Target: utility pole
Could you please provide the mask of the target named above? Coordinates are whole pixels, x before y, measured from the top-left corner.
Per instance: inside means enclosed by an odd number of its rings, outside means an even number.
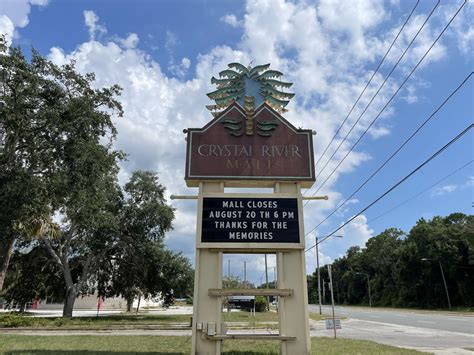
[[[244,261],[244,288],[247,288],[246,283],[247,280],[246,275],[246,261]]]
[[[265,254],[265,277],[266,289],[270,288],[269,287],[268,282],[268,273],[267,258],[267,254]],[[270,310],[270,296],[267,296],[267,309]],[[276,286],[275,287],[276,289]]]
[[[334,337],[336,340],[336,326],[335,317],[334,302],[333,283],[331,266],[329,263],[328,268],[328,270],[330,285],[331,296],[332,308],[333,327],[334,331]]]
[[[322,285],[323,283],[323,296],[322,294],[323,299],[323,303],[325,303],[325,282],[324,279]]]
[[[372,307],[371,297],[370,282],[369,274],[367,273],[360,272],[356,272],[356,274],[365,275],[367,278],[368,291],[369,301],[369,307]]]
[[[322,312],[321,293],[320,277],[319,258],[319,251],[318,246],[319,242],[318,241],[318,237],[315,237],[316,247],[316,251],[317,269],[318,287],[318,293],[319,309],[319,313],[321,316]]]
[[[448,308],[451,309],[451,304],[449,294],[445,277],[441,262],[438,260],[439,265],[445,290],[448,304]],[[425,261],[433,261],[433,259],[429,258],[423,258],[420,260]]]
[[[438,261],[440,268],[443,281],[447,298],[448,304],[449,309],[451,309],[451,304],[449,296],[449,294],[446,281],[445,278],[443,269],[440,261],[438,259]]]
[[[274,287],[277,288],[278,288],[277,283],[277,276],[276,267],[273,267],[274,273]],[[279,298],[280,297],[276,296],[276,301],[277,299],[276,306],[276,311],[278,315],[279,309]]]
[[[371,297],[370,282],[369,274],[367,274],[368,289],[369,297],[369,307],[372,307]]]
[[[315,236],[315,243],[317,267],[318,287],[319,310],[319,314],[322,314],[322,310],[321,293],[321,288],[319,260],[319,250],[318,245],[319,247],[319,242],[317,236]],[[341,235],[333,235],[333,237],[342,238],[344,237]],[[323,284],[323,296],[325,299],[324,290],[324,281]],[[324,237],[323,241],[326,239]]]
[[[231,261],[229,258],[228,263],[228,274],[229,280],[231,276],[230,271],[230,267]]]

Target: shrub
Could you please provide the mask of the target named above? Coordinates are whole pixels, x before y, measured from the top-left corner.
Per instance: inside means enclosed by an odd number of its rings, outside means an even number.
[[[10,313],[0,317],[0,327],[10,328],[21,327],[27,327],[32,325],[34,321],[30,318],[19,315],[18,314]]]
[[[263,296],[256,296],[255,299],[255,311],[258,312],[264,312],[267,310],[268,306],[267,299]]]

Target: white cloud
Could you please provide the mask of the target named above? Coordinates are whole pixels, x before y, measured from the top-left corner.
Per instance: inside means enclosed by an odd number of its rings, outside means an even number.
[[[322,242],[324,243],[318,244],[319,266],[321,267],[325,265],[330,264],[335,260],[328,255],[327,255],[326,251],[330,251],[333,245],[327,242]],[[306,260],[306,272],[308,275],[313,273],[317,266],[316,252],[316,248],[314,246],[309,252],[305,254]],[[306,236],[305,244],[306,242],[306,249],[314,245],[315,245],[315,238],[313,234]]]
[[[138,45],[139,39],[137,34],[135,33],[131,33],[124,39],[118,38],[118,40],[121,44],[123,47],[131,49],[136,47]]]
[[[22,28],[28,25],[29,21],[29,15],[32,5],[45,6],[48,4],[49,0],[0,0],[0,33],[5,35],[8,45],[10,45],[13,38],[19,35],[15,33],[15,28]]]
[[[167,51],[171,54],[173,53],[174,49],[180,42],[177,35],[173,32],[171,31],[166,31],[165,47]]]
[[[14,32],[14,25],[10,18],[5,15],[1,15],[0,18],[0,34],[4,34],[7,46],[10,46],[13,38]]]
[[[349,245],[356,245],[364,247],[368,239],[374,236],[374,231],[368,226],[367,221],[367,217],[364,215],[359,215],[336,234],[343,236],[344,240]]]
[[[289,106],[290,111],[284,116],[297,127],[316,129],[318,133],[314,140],[317,157],[327,145],[372,73],[367,71],[379,59],[398,29],[398,24],[394,24],[388,35],[377,35],[377,29],[390,21],[390,12],[384,9],[380,1],[359,1],[350,6],[344,1],[322,1],[317,7],[305,2],[293,2],[256,0],[247,3],[245,15],[242,20],[244,35],[235,48],[223,45],[192,58],[184,57],[178,63],[173,61],[174,49],[181,43],[175,33],[167,30],[165,47],[171,59],[166,63],[158,63],[137,46],[139,35],[132,34],[125,38],[112,37],[106,41],[95,41],[96,35],[105,33],[105,27],[98,24],[98,17],[91,11],[84,15],[91,37],[90,41],[78,45],[74,51],[66,53],[60,48],[52,48],[48,57],[60,65],[74,58],[78,70],[82,72],[96,72],[97,86],[108,86],[116,83],[125,88],[121,97],[125,113],[124,118],[114,120],[119,132],[116,147],[129,153],[129,160],[123,163],[120,178],[122,183],[134,169],[148,169],[157,171],[169,194],[196,194],[195,189],[186,189],[184,181],[185,139],[182,128],[204,126],[212,117],[204,106],[210,103],[204,93],[214,90],[209,80],[231,62],[249,63],[253,58],[254,64],[271,63],[273,68],[285,73],[284,80],[295,83],[291,91],[298,93]],[[311,202],[305,207],[305,225],[307,232],[344,198],[334,187],[339,177],[353,171],[371,158],[369,154],[359,150],[352,153],[318,194],[331,196],[325,203]],[[194,258],[196,206],[193,202],[176,201],[172,204],[178,208],[173,231],[167,236],[166,243],[174,249],[183,251],[185,255]],[[319,178],[320,182],[324,180],[383,106],[394,91],[400,78],[397,76],[386,84],[344,144]],[[365,216],[359,216],[344,229],[344,245],[363,245],[373,234]],[[343,137],[359,116],[383,80],[383,76],[378,74],[341,132]],[[418,39],[415,54],[406,58],[401,68],[403,72],[417,61],[422,50],[433,38],[436,29],[428,25],[426,33]],[[388,110],[371,130],[371,139],[390,134],[390,119],[395,109]],[[331,261],[331,243],[321,249],[323,263]],[[397,49],[398,53],[411,37],[407,35]],[[166,65],[173,76],[166,75],[162,70],[162,65]],[[441,45],[436,58],[440,58],[446,54]],[[195,69],[194,77],[188,74],[192,62]],[[410,34],[423,17],[414,20]],[[308,273],[314,259],[309,253]],[[416,95],[416,90],[408,89],[409,94]],[[342,140],[338,136],[335,146]],[[324,164],[329,154],[317,168]]]
[[[168,67],[169,71],[178,77],[183,78],[186,74],[190,67],[191,63],[190,59],[186,57],[183,57],[179,65],[173,64],[172,64]]]
[[[240,27],[243,25],[243,22],[237,19],[236,15],[232,14],[227,14],[219,19],[221,21],[235,28]]]
[[[468,179],[468,180],[465,184],[466,187],[470,187],[474,186],[474,176],[470,176]]]
[[[90,40],[95,40],[97,36],[98,37],[107,33],[105,26],[98,24],[99,18],[94,11],[90,10],[85,10],[83,13],[86,27],[88,28],[89,36],[90,36]]]
[[[410,104],[415,103],[418,101],[418,98],[416,94],[416,89],[415,85],[411,84],[412,85],[407,85],[405,88],[406,94],[402,98],[406,100],[406,102]]]
[[[474,24],[472,20],[474,16],[474,1],[469,0],[452,24],[447,32],[451,39],[455,41],[460,52],[468,58],[472,58],[472,54],[474,51]],[[442,12],[444,16],[444,21],[448,21],[453,12],[454,6],[459,7],[460,3],[453,6],[446,5],[442,7]]]
[[[448,194],[457,190],[457,186],[455,185],[443,185],[445,186],[438,187],[432,192],[432,196],[441,196],[447,194]]]

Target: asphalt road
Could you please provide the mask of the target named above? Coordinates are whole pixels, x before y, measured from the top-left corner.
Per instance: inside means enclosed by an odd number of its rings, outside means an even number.
[[[460,313],[450,312],[413,311],[407,310],[385,309],[335,306],[335,310],[336,316],[346,317],[352,319],[377,322],[398,325],[439,330],[463,333],[474,334],[474,315],[464,315]],[[331,315],[331,306],[323,306],[322,310],[323,314]],[[319,313],[319,305],[309,305],[310,312]]]

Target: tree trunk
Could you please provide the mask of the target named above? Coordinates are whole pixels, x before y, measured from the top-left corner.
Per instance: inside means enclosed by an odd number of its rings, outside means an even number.
[[[19,313],[24,313],[26,308],[26,302],[23,302],[20,304]]]
[[[140,303],[141,299],[141,295],[139,295],[138,304],[137,303],[136,313],[140,312],[139,311]]]
[[[73,314],[73,312],[74,304],[78,294],[77,290],[75,286],[69,286],[67,290],[65,301],[63,309],[63,317],[67,317],[72,318]]]
[[[133,303],[133,298],[128,298],[127,301],[127,312],[131,312]]]
[[[3,258],[1,259],[0,272],[0,291],[2,291],[10,259],[13,252],[14,244],[15,240],[14,236],[9,238],[7,237],[5,249],[1,251],[4,252]]]

